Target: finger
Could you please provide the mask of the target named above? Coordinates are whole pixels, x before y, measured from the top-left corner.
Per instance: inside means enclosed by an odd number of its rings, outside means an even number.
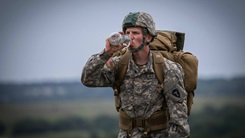
[[[107,38],[106,41],[106,45],[110,45],[109,38]]]

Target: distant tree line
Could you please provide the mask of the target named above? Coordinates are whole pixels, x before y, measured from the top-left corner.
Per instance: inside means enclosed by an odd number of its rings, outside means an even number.
[[[196,94],[198,95],[211,96],[245,96],[245,77],[235,77],[237,78],[227,79],[199,79],[198,81],[198,85],[196,90]]]
[[[113,99],[113,90],[110,88],[89,88],[84,86],[79,82],[65,82],[61,83],[49,82],[44,83],[22,84],[0,83],[0,92],[1,96],[0,99],[0,103],[23,102],[43,101],[56,100],[67,100],[96,98]],[[197,88],[195,92],[197,96],[198,95],[211,96],[209,95],[220,96],[245,96],[245,77],[237,77],[232,79],[199,79]]]

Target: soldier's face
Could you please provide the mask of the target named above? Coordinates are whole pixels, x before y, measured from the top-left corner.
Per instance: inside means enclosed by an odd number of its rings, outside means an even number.
[[[131,47],[136,48],[142,44],[143,40],[143,32],[141,27],[130,27],[132,28],[127,28],[125,33],[129,35],[131,37],[130,46]]]

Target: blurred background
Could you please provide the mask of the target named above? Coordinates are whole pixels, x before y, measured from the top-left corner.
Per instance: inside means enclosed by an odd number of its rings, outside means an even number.
[[[245,121],[244,117],[245,111],[245,65],[244,42],[245,38],[244,31],[245,18],[244,9],[245,2],[241,0],[224,0],[206,1],[198,0],[194,1],[188,0],[182,1],[174,0],[170,1],[164,0],[138,0],[132,1],[128,0],[120,1],[107,0],[101,1],[88,0],[0,0],[0,137],[7,138],[89,138],[113,138],[118,136],[118,117],[114,105],[113,92],[111,88],[87,88],[80,83],[80,78],[83,67],[90,56],[103,50],[105,46],[105,40],[112,32],[121,31],[121,24],[125,15],[130,12],[143,11],[151,14],[156,24],[156,29],[184,32],[186,36],[184,50],[193,53],[199,60],[199,79],[191,115],[190,114],[191,137],[196,138],[209,137],[239,138],[245,137]]]

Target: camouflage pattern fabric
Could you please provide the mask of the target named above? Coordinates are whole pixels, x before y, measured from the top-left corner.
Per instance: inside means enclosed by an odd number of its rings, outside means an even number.
[[[132,118],[139,117],[147,119],[156,111],[160,109],[163,105],[164,97],[166,100],[167,107],[170,115],[169,125],[169,129],[151,132],[148,135],[149,138],[180,138],[188,137],[190,132],[188,121],[186,99],[186,95],[182,100],[177,102],[173,100],[170,96],[164,95],[161,91],[162,89],[155,76],[152,63],[152,53],[150,53],[148,64],[141,66],[135,64],[132,57],[130,59],[124,82],[120,87],[121,91],[119,95],[119,103],[121,104],[121,108]],[[84,67],[82,74],[82,81],[84,85],[92,87],[113,87],[113,83],[115,82],[115,74],[120,57],[114,57],[109,60],[110,56],[106,56],[102,53],[91,56],[88,61]],[[183,82],[183,71],[180,65],[173,62],[169,60],[165,59],[165,65],[164,72],[165,74],[164,83],[168,83],[168,81],[173,79],[178,81],[178,86],[184,87]],[[132,131],[132,138],[141,138],[143,128],[134,128]],[[117,138],[127,138],[127,132],[121,129]],[[104,64],[108,61],[113,62],[108,64]]]

